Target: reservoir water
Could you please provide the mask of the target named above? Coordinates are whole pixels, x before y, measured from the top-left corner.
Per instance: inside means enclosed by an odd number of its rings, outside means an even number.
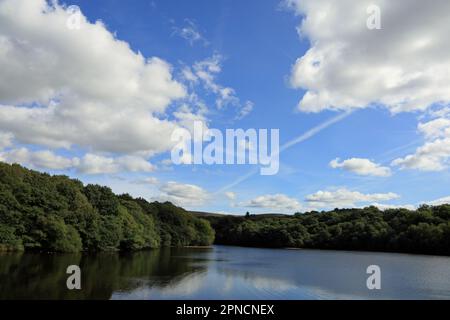
[[[164,249],[124,254],[113,253],[64,255],[58,254],[28,253],[0,254],[0,299],[142,299],[146,300],[163,299],[258,299],[265,300],[306,299],[450,299],[450,257],[382,253],[306,250],[281,250],[215,246],[211,248]],[[69,265],[78,265],[81,269],[81,290],[71,291],[66,288],[66,270]],[[368,290],[366,283],[369,275],[365,272],[370,264],[381,267],[381,290]]]

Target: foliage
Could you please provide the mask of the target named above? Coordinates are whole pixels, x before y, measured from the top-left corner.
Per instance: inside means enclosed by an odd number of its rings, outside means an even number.
[[[418,210],[394,209],[382,211],[375,207],[370,207],[362,209],[338,209],[328,212],[311,212],[302,214],[298,213],[294,216],[282,216],[276,217],[258,216],[236,217],[228,216],[224,217],[210,216],[206,217],[211,223],[216,232],[216,244],[264,247],[286,247],[343,250],[357,250],[384,251],[450,255],[450,205],[432,206],[422,206]]]
[[[161,236],[161,245],[165,247],[169,246],[173,246],[177,247],[182,246],[205,246],[211,244],[214,240],[214,231],[211,227],[208,221],[197,218],[181,208],[175,206],[168,202],[164,203],[155,202],[150,204],[141,198],[137,200],[146,213],[154,216],[157,222],[158,229]]]
[[[0,250],[35,250],[59,252],[100,251],[120,250],[129,251],[170,246],[209,245],[214,241],[214,232],[209,223],[169,203],[149,203],[143,199],[134,199],[128,195],[116,196],[109,188],[96,185],[83,186],[82,182],[63,176],[53,176],[26,169],[18,165],[9,165],[0,162]]]
[[[117,196],[108,188],[95,185],[84,186],[80,181],[63,176],[53,176],[26,169],[18,165],[8,165],[0,162],[0,251],[35,250],[58,252],[101,251],[119,250],[130,251],[162,247],[201,246],[209,245],[216,239],[217,244],[279,248],[284,247],[347,250],[369,250],[450,255],[450,205],[422,206],[416,210],[396,209],[381,211],[375,207],[360,209],[338,209],[328,212],[297,213],[293,216],[271,215],[260,216],[247,214],[243,217],[208,215],[203,219],[169,203],[150,203],[143,199],[134,199],[128,195]]]

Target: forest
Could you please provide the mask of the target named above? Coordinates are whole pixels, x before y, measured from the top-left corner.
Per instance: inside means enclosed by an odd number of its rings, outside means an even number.
[[[214,241],[214,232],[208,221],[197,217],[170,203],[150,203],[143,199],[135,199],[128,195],[115,195],[109,188],[96,185],[84,185],[79,181],[63,176],[53,176],[26,169],[16,164],[11,165],[0,162],[0,251],[13,251],[32,250],[48,252],[115,251],[132,251],[162,247],[207,246]]]
[[[143,199],[135,199],[129,195],[115,195],[109,188],[96,185],[84,185],[79,181],[63,176],[53,176],[26,169],[18,165],[0,163],[0,251],[31,250],[53,252],[109,251],[133,251],[163,247],[206,246],[213,244],[276,248],[298,248],[347,250],[382,251],[450,255],[450,205],[422,206],[416,210],[392,209],[382,211],[375,207],[359,209],[337,209],[327,212],[310,212],[291,215],[263,215],[225,216],[214,214],[191,213],[170,203],[149,202]]]
[[[298,213],[293,216],[271,215],[252,215],[248,214],[244,217],[204,215],[211,223],[216,233],[216,244],[256,247],[281,248],[297,248],[376,251],[414,253],[444,255],[450,255],[450,204],[437,206],[422,206],[416,210],[398,209],[391,209],[382,211],[373,206],[361,209],[337,209],[327,212],[318,212]]]

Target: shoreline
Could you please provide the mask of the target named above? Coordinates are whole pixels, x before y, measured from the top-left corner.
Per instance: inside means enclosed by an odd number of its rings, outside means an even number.
[[[235,245],[219,244],[214,244],[214,246],[234,247],[241,248],[255,249],[268,250],[293,251],[314,251],[331,252],[340,253],[338,252],[354,253],[387,254],[398,254],[420,256],[437,257],[450,258],[450,255],[441,255],[433,253],[419,253],[399,251],[386,251],[364,250],[338,249],[333,249],[311,248],[304,248],[280,247],[276,248],[268,247],[244,246]]]
[[[286,247],[277,247],[279,248],[266,247],[246,246],[222,244],[215,244],[208,246],[191,246],[150,248],[133,251],[103,251],[91,252],[87,251],[71,252],[58,252],[34,250],[18,249],[1,250],[2,248],[0,244],[0,255],[9,254],[34,254],[57,255],[95,254],[130,254],[155,250],[176,249],[208,249],[212,250],[216,247],[231,247],[247,249],[273,250],[282,251],[317,251],[338,253],[342,252],[358,254],[356,253],[365,254],[363,253],[375,254],[398,254],[418,256],[439,257],[450,258],[450,255],[442,255],[430,253],[420,253],[396,251],[385,251],[363,250],[339,249],[304,248]]]

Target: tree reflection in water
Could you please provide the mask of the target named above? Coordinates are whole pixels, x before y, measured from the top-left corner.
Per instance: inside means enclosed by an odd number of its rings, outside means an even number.
[[[0,255],[0,299],[82,299],[99,300],[110,299],[113,292],[128,293],[141,287],[154,288],[172,287],[189,275],[196,273],[200,273],[205,270],[206,266],[196,263],[196,255],[183,255],[186,249],[167,249],[155,250],[124,254],[120,253],[84,254],[63,254],[24,253],[4,254]],[[65,271],[69,265],[79,265],[82,272],[82,289],[71,291],[66,288],[66,281],[69,275]]]

